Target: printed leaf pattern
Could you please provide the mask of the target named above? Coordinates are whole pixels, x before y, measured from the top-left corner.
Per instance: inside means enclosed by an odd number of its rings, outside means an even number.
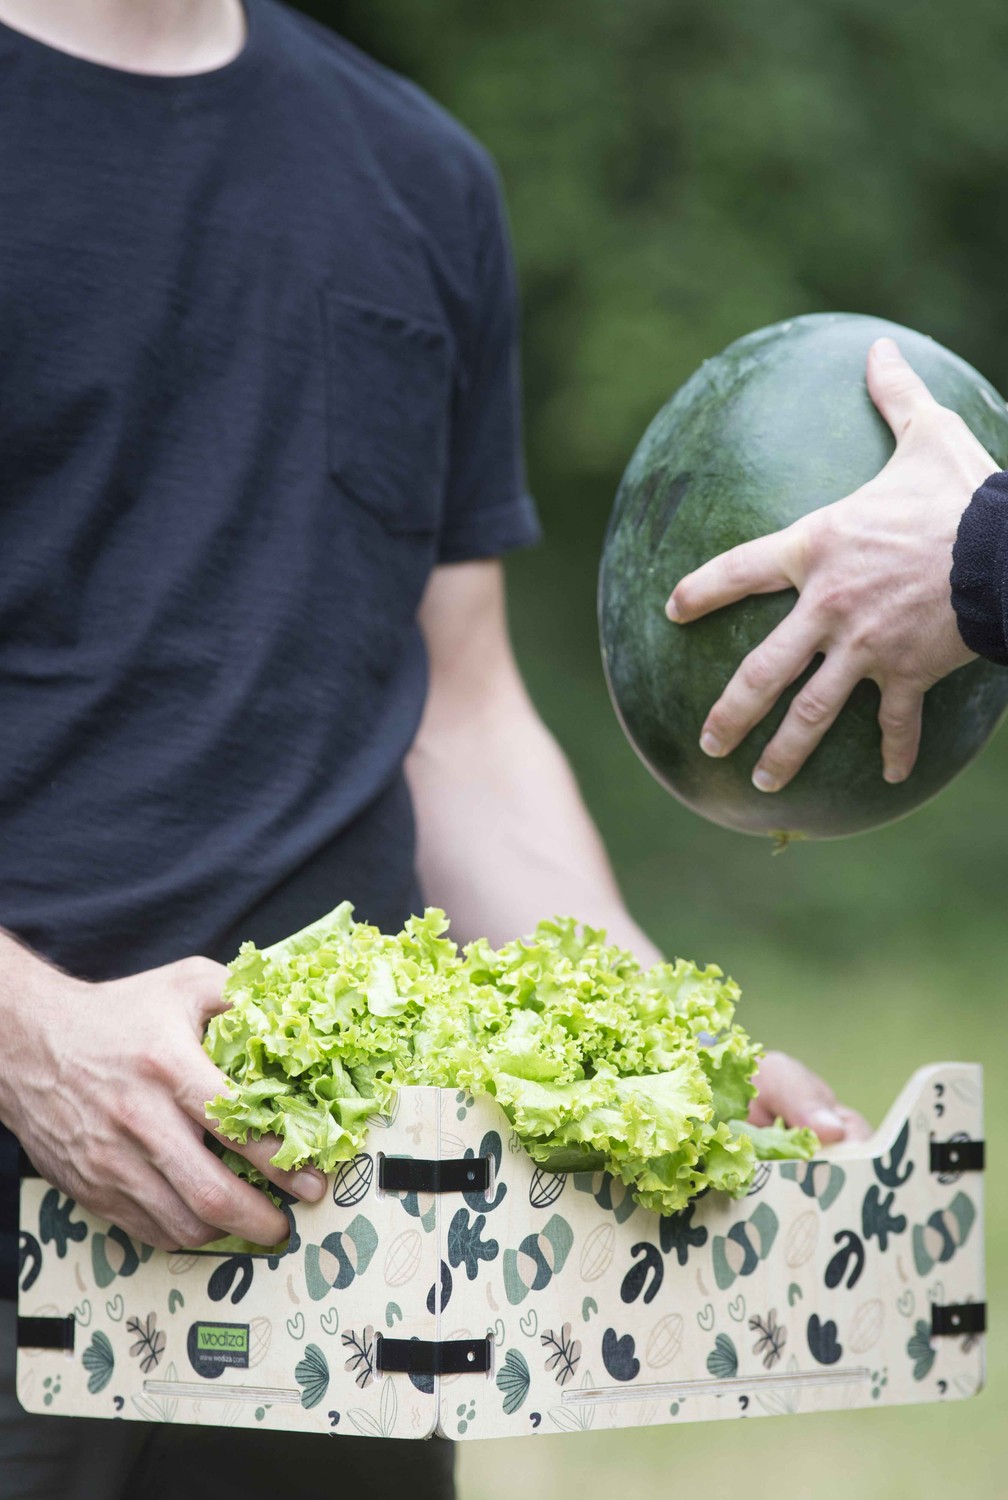
[[[383,1436],[380,1423],[376,1417],[366,1410],[361,1408],[349,1409],[347,1414],[352,1424],[362,1436],[378,1438]]]
[[[749,1319],[749,1326],[758,1336],[753,1346],[753,1352],[762,1356],[762,1361],[765,1369],[769,1370],[781,1359],[787,1336],[786,1329],[777,1322],[775,1310],[770,1310],[765,1320],[755,1315]]]
[[[929,1325],[923,1320],[917,1320],[914,1332],[907,1343],[906,1350],[913,1363],[913,1377],[915,1381],[922,1381],[930,1371],[934,1363],[936,1355],[931,1341]]]
[[[372,1325],[367,1325],[359,1334],[352,1330],[344,1332],[341,1342],[351,1351],[344,1364],[344,1369],[354,1375],[355,1384],[361,1389],[367,1388],[373,1377],[374,1367],[374,1330]]]
[[[596,1413],[595,1407],[587,1402],[583,1405],[558,1406],[549,1409],[549,1417],[558,1430],[567,1432],[586,1431],[592,1427]],[[586,1372],[580,1382],[580,1390],[594,1389],[594,1383],[590,1372]]]
[[[98,1394],[109,1384],[114,1368],[114,1355],[110,1341],[104,1333],[96,1331],[89,1346],[84,1352],[82,1358],[83,1367],[88,1371],[88,1391],[93,1395]]]
[[[398,1402],[395,1381],[390,1379],[384,1380],[380,1408],[380,1424],[383,1437],[391,1437],[395,1427]]]
[[[135,1316],[126,1321],[126,1330],[136,1337],[130,1348],[130,1356],[140,1358],[140,1368],[146,1374],[156,1368],[164,1352],[166,1341],[166,1334],[156,1328],[156,1313],[150,1312],[144,1321]]]
[[[302,1388],[301,1405],[308,1410],[322,1401],[328,1388],[330,1375],[327,1359],[320,1348],[315,1343],[309,1343],[305,1348],[304,1355],[295,1368],[295,1379]]]
[[[801,1385],[797,1384],[790,1386],[784,1386],[764,1392],[757,1391],[756,1398],[758,1405],[770,1415],[793,1415],[799,1413],[801,1402]],[[787,1363],[787,1372],[798,1377],[799,1369],[797,1358],[792,1354]]]
[[[145,1392],[131,1398],[134,1407],[143,1420],[150,1422],[170,1423],[175,1420],[178,1408],[178,1398],[173,1396],[153,1396]],[[164,1379],[170,1382],[177,1382],[178,1374],[174,1361],[165,1368]]]
[[[382,1392],[378,1417],[365,1409],[357,1408],[349,1410],[347,1414],[352,1424],[361,1435],[372,1437],[390,1437],[394,1433],[398,1410],[398,1402],[395,1383],[393,1379],[385,1379],[382,1383]]]
[[[541,1343],[549,1351],[545,1364],[546,1370],[552,1372],[557,1383],[562,1386],[568,1382],[576,1372],[581,1356],[581,1342],[571,1337],[571,1326],[569,1322],[563,1324],[559,1334],[550,1329],[541,1335]]]
[[[733,1340],[726,1334],[722,1333],[716,1336],[714,1349],[707,1356],[706,1365],[710,1375],[716,1379],[729,1379],[736,1376],[738,1369],[738,1355]]]
[[[504,1394],[503,1409],[506,1415],[512,1415],[521,1407],[528,1393],[531,1380],[529,1368],[524,1356],[516,1348],[510,1348],[506,1354],[501,1368],[496,1375],[496,1385]]]

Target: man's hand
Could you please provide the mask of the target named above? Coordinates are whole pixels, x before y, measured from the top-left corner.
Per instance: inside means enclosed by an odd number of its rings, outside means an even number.
[[[679,582],[666,606],[670,619],[686,623],[748,595],[796,587],[801,596],[790,614],[742,663],[705,720],[700,745],[711,756],[728,755],[819,654],[825,659],[796,697],[753,772],[753,784],[762,791],[778,791],[796,774],[838,715],[855,685],[866,677],[879,685],[883,774],[888,782],[904,781],[912,769],[918,752],[923,695],[935,682],[974,658],[960,637],[951,604],[949,576],[959,520],[974,491],[998,466],[957,415],[938,404],[889,339],[880,339],[868,353],[868,391],[897,438],[896,452],[878,476],[852,495],[812,512],[783,531],[753,540],[715,558]]]
[[[756,1126],[770,1125],[780,1115],[788,1127],[805,1126],[814,1130],[824,1145],[844,1140],[865,1140],[872,1134],[871,1127],[857,1111],[839,1103],[828,1085],[799,1061],[780,1052],[769,1052],[762,1058],[755,1080],[759,1091],[750,1108],[749,1121]]]
[[[230,1086],[199,1045],[208,1019],[222,1010],[223,967],[204,958],[192,958],[118,981],[92,985],[66,977],[5,938],[6,980],[14,970],[22,983],[17,1002],[3,1005],[4,1054],[0,1068],[0,1116],[18,1136],[38,1172],[85,1208],[149,1245],[164,1249],[199,1246],[228,1233],[268,1246],[287,1236],[287,1220],[262,1192],[235,1176],[204,1144],[205,1103]],[[243,1147],[227,1142],[284,1190],[314,1202],[324,1193],[325,1178],[313,1171],[283,1172],[268,1165],[279,1144],[273,1137]]]

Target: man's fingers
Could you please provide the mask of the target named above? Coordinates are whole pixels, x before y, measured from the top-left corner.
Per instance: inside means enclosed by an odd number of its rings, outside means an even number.
[[[706,754],[716,756],[728,754],[769,711],[780,695],[806,668],[816,652],[819,642],[817,629],[800,603],[744,660],[707,716],[700,737],[700,745]]]
[[[772,592],[793,586],[800,581],[796,577],[796,547],[792,527],[746,542],[710,560],[678,583],[666,604],[666,615],[676,623],[685,623],[752,594]]]
[[[230,1003],[223,998],[223,987],[228,975],[226,967],[202,956],[193,956],[174,963],[164,972],[169,972],[189,1003],[190,1014],[201,1035],[208,1021],[214,1016],[229,1008]]]
[[[923,695],[918,689],[903,685],[891,685],[883,688],[878,717],[882,735],[881,749],[885,780],[895,784],[903,781],[910,773],[916,761],[920,741],[923,704]]]
[[[179,1224],[185,1237],[181,1243],[205,1243],[205,1227],[210,1225],[209,1238],[218,1237],[222,1233],[234,1234],[258,1244],[274,1245],[287,1236],[289,1226],[285,1216],[261,1191],[239,1178],[189,1131],[177,1125],[164,1129],[151,1148],[151,1159],[194,1223],[187,1229],[184,1217]],[[173,1230],[174,1224],[170,1221],[165,1227]]]
[[[780,1115],[787,1126],[805,1126],[814,1130],[824,1144],[844,1139],[847,1127],[842,1106],[838,1105],[833,1091],[825,1081],[792,1056],[775,1051],[767,1053],[760,1063],[755,1080],[759,1091],[750,1112],[752,1123],[768,1123]]]
[[[326,1179],[322,1171],[307,1166],[295,1172],[281,1169],[271,1165],[271,1158],[280,1149],[281,1140],[274,1135],[263,1136],[259,1141],[248,1140],[244,1145],[230,1141],[216,1132],[217,1139],[222,1141],[252,1164],[270,1181],[290,1194],[310,1202],[318,1202],[326,1191]]]
[[[205,1105],[219,1095],[233,1093],[233,1084],[211,1061],[201,1048],[196,1048],[176,1095],[179,1103],[189,1118],[223,1144],[243,1156],[261,1171],[268,1180],[292,1195],[310,1202],[318,1201],[325,1192],[326,1182],[325,1175],[309,1167],[293,1172],[271,1166],[270,1159],[279,1148],[280,1142],[275,1136],[266,1136],[258,1141],[249,1140],[243,1144],[230,1140],[206,1116]]]
[[[94,1204],[82,1203],[99,1217],[120,1228],[132,1238],[142,1244],[169,1251],[180,1248],[178,1237],[171,1234],[144,1209],[123,1195],[118,1193],[110,1197],[104,1197]]]
[[[889,337],[876,340],[869,351],[867,366],[867,383],[869,392],[876,406],[888,423],[897,439],[901,437],[913,418],[934,409],[938,404],[924,383],[902,356],[896,343]]]
[[[102,1217],[126,1230],[131,1236],[160,1249],[174,1249],[199,1246],[220,1235],[220,1231],[196,1213],[179,1195],[160,1170],[149,1147],[141,1140],[144,1156],[132,1151],[118,1162],[118,1185],[111,1191],[102,1193],[93,1208]],[[158,1141],[163,1145],[163,1131],[158,1131]]]
[[[844,1139],[849,1140],[861,1141],[866,1140],[875,1133],[868,1121],[857,1111],[845,1105],[838,1104],[836,1109],[844,1125]]]
[[[827,656],[822,665],[794,697],[780,726],[764,750],[752,775],[753,784],[762,792],[777,792],[791,780],[817,746],[837,717],[861,675],[836,653]]]
[[[766,1108],[760,1098],[756,1098],[751,1102],[748,1114],[748,1123],[758,1127],[763,1127],[773,1124],[775,1118],[767,1107]]]

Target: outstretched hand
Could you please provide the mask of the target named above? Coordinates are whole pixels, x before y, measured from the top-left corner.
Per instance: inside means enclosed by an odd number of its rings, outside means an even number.
[[[790,781],[827,732],[859,680],[872,679],[880,689],[881,748],[884,779],[897,784],[909,775],[917,757],[924,694],[936,681],[975,658],[960,637],[951,603],[949,577],[959,520],[974,491],[998,466],[958,415],[939,405],[890,339],[883,338],[868,351],[867,382],[872,399],[896,436],[896,450],[879,475],[852,495],[813,511],[782,531],[745,543],[713,559],[679,582],[667,603],[668,618],[684,624],[752,594],[797,588],[800,598],[786,618],[746,657],[708,715],[701,733],[700,746],[711,757],[730,754],[819,653],[824,660],[795,698],[752,773],[756,788],[773,793]]]

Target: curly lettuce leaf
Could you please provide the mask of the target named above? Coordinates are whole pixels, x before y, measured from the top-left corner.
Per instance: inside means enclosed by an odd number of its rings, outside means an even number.
[[[606,942],[604,933],[563,917],[541,922],[533,934],[496,949],[481,939],[460,952],[448,936],[445,913],[433,908],[411,918],[397,936],[354,921],[349,903],[263,951],[245,943],[230,967],[225,993],[231,1007],[211,1022],[204,1045],[232,1086],[206,1110],[223,1135],[239,1143],[273,1133],[281,1140],[273,1164],[293,1170],[311,1162],[327,1172],[362,1148],[372,1116],[389,1113],[402,1083],[462,1088],[496,1097],[528,1153],[555,1170],[606,1170],[622,1178],[640,1203],[660,1213],[675,1213],[706,1188],[744,1193],[759,1158],[808,1158],[819,1145],[810,1131],[750,1127],[743,1121],[756,1088],[752,1081],[761,1050],[734,1021],[739,988],[714,965],[703,969],[680,958],[644,971],[630,953]]]
[[[786,1127],[779,1116],[772,1126],[757,1127],[743,1120],[728,1121],[728,1128],[740,1139],[747,1139],[751,1141],[757,1160],[812,1160],[822,1147],[816,1133],[808,1127]]]

